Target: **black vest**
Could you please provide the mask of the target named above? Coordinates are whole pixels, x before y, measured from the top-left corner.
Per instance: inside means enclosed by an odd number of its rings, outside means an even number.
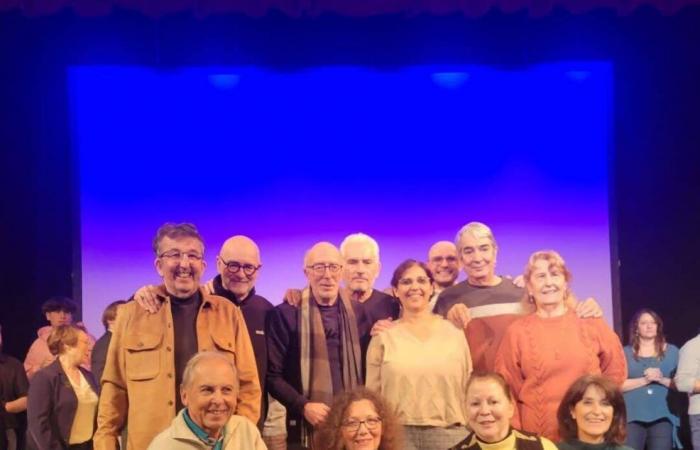
[[[511,433],[515,435],[515,450],[543,450],[543,445],[539,436],[513,429],[511,429]],[[473,432],[469,436],[455,446],[448,450],[481,450],[478,439]]]

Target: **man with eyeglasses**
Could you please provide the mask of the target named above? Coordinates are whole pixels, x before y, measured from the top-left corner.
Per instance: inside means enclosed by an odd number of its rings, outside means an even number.
[[[356,318],[350,298],[340,295],[340,281],[342,276],[343,262],[339,249],[327,242],[321,242],[314,245],[306,254],[304,260],[304,273],[310,286],[302,291],[301,302],[297,307],[284,302],[276,307],[271,314],[267,329],[268,359],[268,371],[267,378],[269,390],[287,409],[288,449],[307,449],[311,447],[313,428],[324,422],[329,412],[334,394],[360,386],[363,381],[361,353]]]
[[[267,316],[274,307],[268,300],[256,293],[255,286],[262,265],[259,248],[253,240],[245,236],[236,235],[229,238],[224,242],[216,259],[217,275],[205,285],[208,292],[228,299],[241,309],[248,331],[255,355],[260,382],[263,392],[261,404],[261,418],[257,425],[262,432],[266,444],[270,450],[279,450],[286,448],[285,410],[280,403],[268,396],[265,382],[267,370],[267,347],[265,335],[265,327]],[[149,312],[157,312],[160,306],[156,298],[156,286],[147,286],[138,290],[134,297]]]
[[[155,266],[164,283],[157,288],[158,312],[150,313],[133,301],[120,306],[102,377],[102,388],[98,411],[98,427],[94,437],[94,449],[99,450],[114,450],[118,448],[117,439],[128,417],[128,449],[133,450],[144,450],[155,436],[168,426],[182,405],[178,390],[186,363],[198,351],[215,350],[222,352],[236,365],[240,383],[237,399],[236,413],[256,423],[260,414],[261,391],[251,342],[240,309],[222,297],[210,294],[200,287],[200,278],[206,266],[203,240],[194,225],[165,223],[157,232],[153,246],[156,255]]]
[[[362,355],[363,375],[365,371],[366,353],[372,335],[391,326],[391,322],[399,317],[400,307],[398,300],[388,293],[375,289],[374,285],[381,269],[379,246],[375,239],[364,233],[356,233],[346,236],[339,246],[343,262],[341,294],[351,300],[357,322]],[[298,305],[301,298],[301,291],[291,289],[287,291],[285,300],[293,305]]]
[[[439,241],[431,246],[428,253],[428,260],[427,264],[433,275],[434,279],[434,293],[430,301],[430,309],[432,311],[441,292],[454,285],[458,277],[460,268],[460,263],[457,252],[457,249],[454,243],[447,241]]]

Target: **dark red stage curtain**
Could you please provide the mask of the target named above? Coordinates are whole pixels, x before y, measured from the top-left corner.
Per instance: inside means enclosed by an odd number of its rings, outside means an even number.
[[[457,13],[472,17],[480,16],[493,9],[506,13],[526,11],[533,16],[545,16],[555,8],[562,8],[573,13],[581,13],[600,8],[612,10],[624,15],[643,5],[650,5],[665,14],[673,14],[686,5],[700,4],[700,0],[0,0],[0,11],[18,10],[30,16],[52,14],[69,8],[82,16],[96,16],[108,14],[115,8],[140,12],[148,16],[157,17],[180,12],[188,12],[201,17],[213,14],[228,13],[239,13],[251,16],[261,16],[276,10],[292,17],[315,16],[325,13],[359,17],[387,14],[400,14],[409,16],[421,14],[439,15]]]

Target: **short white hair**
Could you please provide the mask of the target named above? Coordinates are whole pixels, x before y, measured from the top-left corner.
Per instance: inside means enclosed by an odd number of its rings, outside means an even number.
[[[349,244],[356,243],[365,244],[369,245],[373,254],[377,258],[378,262],[380,258],[379,252],[379,248],[378,244],[375,239],[366,234],[360,232],[358,233],[350,234],[344,239],[340,245],[340,252],[344,260],[346,257],[346,249]]]
[[[237,392],[239,387],[238,372],[233,360],[228,357],[223,353],[218,351],[202,351],[195,354],[187,363],[183,373],[182,384],[183,388],[188,388],[191,384],[194,377],[194,372],[199,364],[204,361],[213,360],[220,360],[230,366],[234,375],[234,385]]]
[[[461,241],[463,234],[469,233],[479,238],[487,237],[490,240],[494,248],[498,248],[497,244],[494,237],[492,230],[486,225],[480,222],[470,222],[462,227],[458,232],[455,238],[455,244],[459,253],[462,251]]]

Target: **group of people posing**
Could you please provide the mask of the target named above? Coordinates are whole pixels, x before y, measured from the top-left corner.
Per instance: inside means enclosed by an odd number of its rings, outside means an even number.
[[[246,236],[233,236],[224,243],[216,259],[218,276],[206,283],[200,283],[205,264],[203,239],[192,224],[164,224],[154,238],[155,267],[164,284],[140,288],[129,302],[116,302],[104,313],[107,332],[93,348],[90,335],[72,322],[70,308],[56,301],[43,309],[52,326],[40,333],[24,364],[30,380],[26,402],[28,420],[27,449],[259,449],[552,450],[555,442],[564,450],[605,450],[627,445],[636,450],[667,450],[680,444],[677,435],[679,421],[667,404],[669,388],[690,394],[695,450],[700,450],[700,392],[700,342],[691,341],[680,351],[664,341],[662,319],[651,310],[643,310],[631,321],[629,346],[624,348],[602,317],[601,309],[593,298],[579,303],[570,288],[571,274],[559,253],[549,250],[532,253],[518,281],[496,275],[495,265],[499,247],[489,227],[474,221],[461,228],[454,242],[441,241],[430,247],[427,263],[407,259],[394,270],[389,293],[373,288],[381,267],[378,243],[363,233],[350,235],[338,246],[320,241],[306,252],[302,266],[309,285],[300,290],[290,289],[278,307],[256,293],[255,284],[262,267],[258,246]],[[9,412],[21,411],[22,387],[2,407]],[[468,279],[456,284],[461,267]]]

